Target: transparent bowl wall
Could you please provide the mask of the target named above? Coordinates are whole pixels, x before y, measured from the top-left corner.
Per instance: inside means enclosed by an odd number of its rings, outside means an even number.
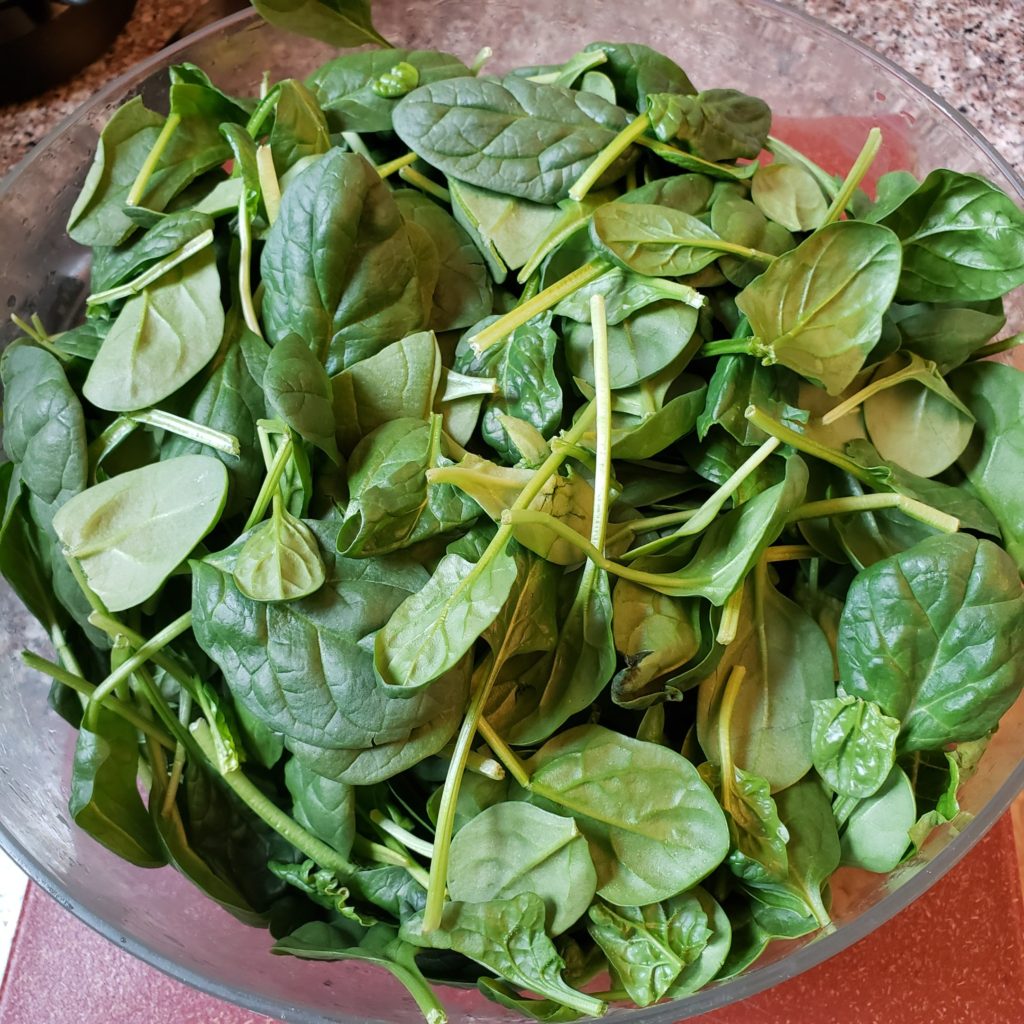
[[[783,137],[798,120],[856,117],[802,130],[801,139],[829,136],[828,150],[840,170],[858,152],[869,120],[884,125],[890,161],[904,159],[912,171],[944,166],[983,173],[1020,200],[1024,187],[995,153],[955,112],[904,73],[816,22],[759,0],[561,0],[553,5],[543,0],[381,0],[375,5],[378,28],[400,46],[449,49],[468,61],[485,44],[496,50],[490,70],[562,59],[593,39],[643,40],[675,56],[701,87],[734,86],[762,96],[774,107]],[[5,586],[0,592],[0,840],[27,872],[58,901],[106,936],[176,977],[235,1002],[289,1022],[376,1021],[404,1024],[420,1020],[414,1005],[388,975],[354,963],[316,964],[269,956],[267,933],[244,927],[208,901],[172,870],[144,871],[124,864],[74,829],[67,816],[67,777],[73,734],[46,706],[46,683],[20,666],[21,648],[47,649],[45,637]],[[303,75],[331,55],[327,46],[278,33],[244,13],[193,37],[112,84],[62,126],[5,183],[0,198],[0,303],[24,316],[37,311],[50,330],[64,329],[78,313],[86,288],[88,255],[64,236],[65,220],[91,160],[99,129],[115,107],[136,93],[158,109],[166,97],[165,67],[174,61],[195,61],[227,90],[252,93],[266,68],[276,77]],[[835,931],[810,941],[775,945],[749,974],[677,1002],[640,1011],[613,1010],[609,1017],[667,1023],[729,1004],[796,975],[846,948],[894,915],[949,869],[1001,814],[1023,783],[1024,713],[1020,702],[1005,719],[962,799],[973,819],[960,834],[938,834],[922,855],[888,878],[843,870],[835,883]],[[444,996],[454,1022],[510,1020],[511,1016],[470,990],[446,989]]]

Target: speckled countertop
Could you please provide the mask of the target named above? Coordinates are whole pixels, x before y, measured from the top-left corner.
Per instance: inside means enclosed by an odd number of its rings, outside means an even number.
[[[820,18],[912,72],[970,119],[1020,174],[1024,174],[1024,8],[1024,0],[850,0],[787,0],[789,5]],[[95,92],[98,86],[164,46],[197,10],[194,0],[140,0],[133,17],[119,37],[112,51],[66,84],[34,100],[14,105],[0,105],[0,175],[11,167],[55,125]]]

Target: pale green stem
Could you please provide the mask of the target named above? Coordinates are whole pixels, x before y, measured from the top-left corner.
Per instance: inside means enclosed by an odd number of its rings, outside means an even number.
[[[262,520],[273,497],[277,492],[280,479],[291,456],[293,443],[289,436],[280,447],[274,457],[252,510],[242,531],[247,532]]]
[[[873,381],[825,413],[821,418],[822,425],[827,426],[848,415],[873,396],[887,389],[913,379],[920,372],[911,366]]]
[[[375,166],[374,159],[368,148],[357,133],[349,131],[343,131],[341,134],[342,138],[352,151],[364,157],[370,164]]]
[[[87,305],[107,304],[139,293],[174,268],[212,244],[214,237],[213,230],[206,230],[190,240],[173,253],[161,259],[135,278],[114,288],[88,296],[86,300]]]
[[[719,760],[722,776],[722,804],[725,811],[733,817],[733,762],[731,742],[731,721],[736,702],[746,671],[745,666],[737,665],[731,669],[724,689],[718,716],[718,734]]]
[[[30,651],[22,651],[21,658],[26,665],[68,687],[87,699],[91,699],[95,691],[96,687],[77,674]],[[104,704],[105,707],[145,734],[151,737],[170,751],[175,748],[175,741],[154,723],[141,715],[133,708],[114,697],[108,697]]]
[[[93,702],[100,703],[110,695],[120,683],[126,680],[157,653],[191,628],[192,622],[191,609],[177,618],[136,649],[135,653],[130,656],[99,685],[92,697]]]
[[[161,814],[165,817],[169,816],[174,808],[186,761],[186,748],[183,742],[178,742],[175,747],[174,755],[167,787],[161,809]],[[179,698],[178,719],[183,728],[187,729],[190,721],[192,704],[191,697],[183,691]]]
[[[714,178],[723,174],[735,180],[742,181],[746,172],[741,169],[705,160],[661,141],[644,136],[636,139],[637,144],[671,162],[673,157],[682,157],[690,165],[706,169]]]
[[[924,503],[896,493],[882,492],[809,502],[798,507],[788,518],[787,522],[792,523],[830,516],[861,513],[886,508],[894,508],[910,517],[948,533],[956,532],[959,528],[959,520]]]
[[[681,510],[654,517],[626,521],[626,522],[614,525],[619,532],[629,532],[636,535],[655,531],[664,527],[676,525],[687,522],[693,518],[699,510],[699,507]]]
[[[604,552],[607,529],[608,503],[611,475],[611,397],[608,340],[605,300],[603,294],[596,294],[591,297],[590,309],[593,339],[592,344],[595,382],[596,428],[596,466],[594,480],[594,495],[592,515],[591,542],[598,551]]]
[[[28,323],[16,314],[11,314],[10,319],[21,331],[37,345],[45,350],[62,362],[68,362],[72,357],[55,346],[46,332]],[[38,319],[37,315],[33,314],[33,322]]]
[[[499,762],[483,753],[476,751],[470,751],[467,762],[467,770],[472,772],[497,781],[502,781],[505,777],[505,770]],[[439,752],[437,756],[450,760],[454,750],[454,740]]]
[[[247,133],[254,139],[259,139],[263,124],[278,101],[280,94],[280,85],[276,84],[268,91],[266,95],[261,97],[257,106],[251,115],[246,126]]]
[[[537,315],[547,310],[605,272],[609,265],[602,260],[594,260],[577,269],[538,293],[527,301],[522,303],[479,332],[470,339],[470,345],[478,355],[503,339]]]
[[[881,146],[882,140],[881,130],[874,126],[869,132],[863,147],[847,176],[827,211],[822,226],[829,224],[838,219],[852,199],[853,195],[870,168]]]
[[[258,177],[263,201],[267,214],[268,224],[272,227],[278,217],[281,201],[281,191],[273,161],[272,152],[269,145],[264,144],[259,146],[256,153]]]
[[[767,564],[785,561],[805,560],[817,557],[817,551],[808,545],[792,544],[790,545],[777,545],[766,548],[762,555],[762,563]]]
[[[181,119],[180,115],[172,113],[168,117],[153,147],[139,171],[125,201],[126,206],[139,206],[147,185],[174,132],[180,123]]]
[[[674,543],[678,539],[702,532],[715,518],[727,502],[736,492],[750,475],[774,453],[780,444],[778,439],[770,437],[757,448],[736,470],[725,483],[717,490],[695,511],[688,515],[685,524],[671,535],[657,539],[623,554],[624,559],[631,561],[643,556],[657,552]]]
[[[225,782],[250,810],[300,852],[320,866],[335,872],[342,879],[355,873],[356,868],[329,846],[311,834],[277,806],[239,770],[219,772]],[[191,731],[203,752],[212,764],[217,765],[216,753],[209,725],[203,718],[192,724]]]
[[[153,408],[126,414],[126,418],[141,424],[172,433],[237,458],[240,453],[240,444],[237,437],[162,410]]]
[[[761,341],[755,337],[748,336],[740,338],[724,339],[703,344],[697,353],[698,357],[706,358],[733,355],[744,355],[762,358],[768,353]]]
[[[591,163],[569,190],[569,198],[577,202],[581,201],[619,157],[651,127],[650,117],[645,113],[639,115],[599,152]]]
[[[478,52],[470,66],[470,70],[473,75],[478,75],[486,63],[490,60],[493,55],[492,47],[484,46]]]
[[[737,636],[741,610],[743,605],[744,585],[742,580],[739,585],[728,598],[723,607],[722,617],[716,635],[716,642],[722,646],[727,646],[733,642]]]
[[[447,402],[475,395],[493,395],[498,393],[498,383],[496,378],[467,376],[452,370],[446,370],[444,377],[444,391],[441,397],[441,402]]]
[[[257,315],[254,308],[251,283],[252,233],[244,188],[239,198],[238,221],[240,243],[239,266],[239,297],[246,326],[258,337],[263,338]]]
[[[370,811],[370,819],[381,831],[395,839],[409,850],[427,858],[432,858],[434,851],[433,844],[415,835],[376,809]]]
[[[126,415],[120,415],[88,446],[88,458],[90,469],[90,480],[95,483],[95,472],[96,468],[108,454],[120,445],[139,425],[136,420]]]
[[[418,158],[417,154],[412,151],[402,156],[380,165],[376,167],[377,172],[381,179],[385,179],[398,171],[403,167],[409,166]]]
[[[530,786],[530,777],[523,761],[519,757],[490,724],[485,717],[480,717],[478,724],[478,730],[493,752],[520,786],[528,790]]]
[[[410,166],[399,169],[399,177],[411,185],[447,204],[451,204],[451,196],[449,190],[438,184]]]

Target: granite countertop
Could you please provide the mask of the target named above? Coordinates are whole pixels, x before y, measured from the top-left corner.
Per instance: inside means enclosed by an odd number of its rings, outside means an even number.
[[[891,0],[885,4],[871,0],[785,0],[791,6],[818,17],[907,69],[960,110],[1020,174],[1024,173],[1024,36],[1019,28],[1024,18],[1024,0],[962,0],[958,5],[940,0]],[[195,0],[139,0],[135,13],[108,54],[67,83],[35,99],[20,104],[0,105],[0,174],[4,173],[103,83],[165,46],[196,12]]]

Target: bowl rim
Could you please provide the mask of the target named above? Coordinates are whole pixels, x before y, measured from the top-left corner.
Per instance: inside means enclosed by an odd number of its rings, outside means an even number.
[[[985,805],[959,833],[923,867],[854,920],[795,949],[792,954],[677,1000],[641,1009],[610,1008],[607,1019],[628,1019],[634,1024],[671,1024],[739,1002],[801,975],[839,953],[888,922],[942,878],[982,839],[1024,788],[1024,758]],[[221,982],[161,954],[144,941],[124,934],[116,925],[71,898],[48,869],[29,855],[18,839],[0,821],[0,847],[31,881],[98,934],[175,980],[234,1005],[292,1024],[327,1024],[330,1018]],[[262,20],[251,7],[209,24],[141,61],[113,79],[65,117],[0,179],[0,199],[11,190],[65,131],[129,86],[169,63],[175,55],[211,37]],[[779,0],[735,0],[742,4],[766,9],[827,36],[895,76],[953,122],[999,170],[1024,204],[1024,182],[1021,175],[963,114],[915,76],[873,49],[820,19]]]

